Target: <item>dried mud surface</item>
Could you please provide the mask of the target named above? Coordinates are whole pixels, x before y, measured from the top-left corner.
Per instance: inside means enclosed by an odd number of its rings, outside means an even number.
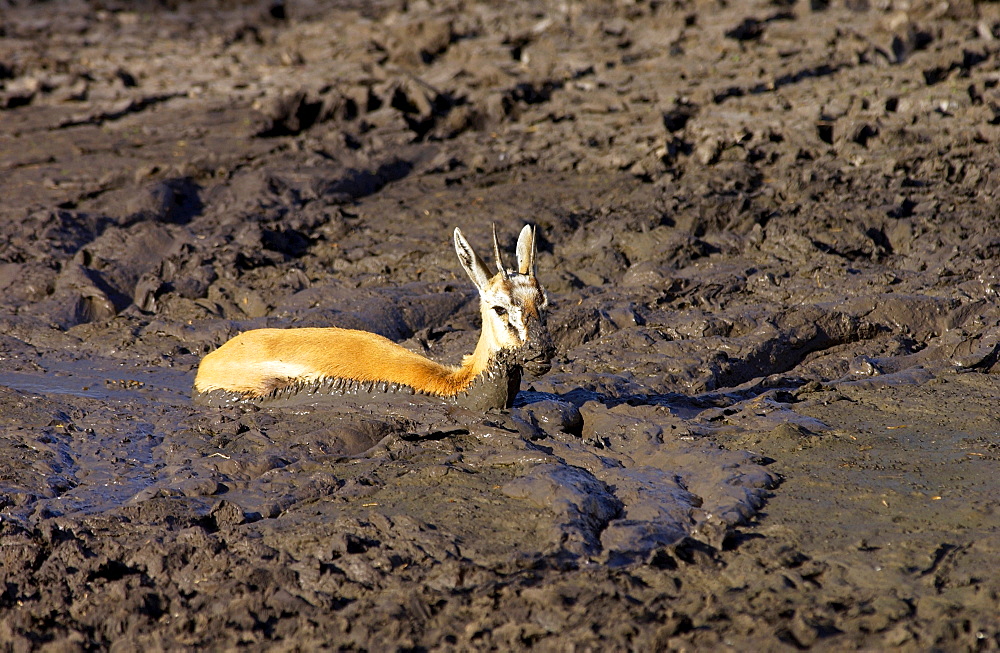
[[[0,640],[5,650],[237,648],[644,650],[995,650],[1000,647],[1000,519],[998,515],[1000,290],[1000,8],[996,3],[856,1],[530,3],[411,2],[316,4],[292,0],[281,4],[0,3]],[[477,300],[448,243],[455,225],[485,254],[492,221],[508,248],[526,220],[540,227],[539,276],[551,295],[550,327],[559,352],[549,375],[525,378],[514,409],[486,414],[429,403],[210,408],[189,401],[197,360],[241,330],[258,327],[337,326],[373,330],[441,361],[456,362],[478,339]]]

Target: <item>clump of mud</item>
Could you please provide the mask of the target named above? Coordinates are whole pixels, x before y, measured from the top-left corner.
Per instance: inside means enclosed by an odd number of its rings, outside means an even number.
[[[997,579],[986,572],[1000,548],[992,498],[1000,321],[995,223],[1000,167],[1000,10],[986,3],[813,3],[505,5],[287,2],[151,8],[32,5],[0,8],[0,193],[0,639],[18,648],[269,646],[516,648],[984,648],[1000,646]],[[477,299],[448,242],[455,225],[485,252],[492,222],[509,235],[527,220],[539,227],[538,273],[552,300],[547,323],[559,350],[549,375],[525,377],[511,411],[478,411],[431,402],[344,401],[282,406],[198,406],[189,397],[199,358],[243,329],[335,325],[373,331],[442,362],[457,363],[478,338]]]

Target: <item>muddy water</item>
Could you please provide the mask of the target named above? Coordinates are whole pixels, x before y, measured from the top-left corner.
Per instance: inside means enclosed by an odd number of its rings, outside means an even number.
[[[1000,335],[997,265],[1000,12],[986,3],[601,4],[559,7],[426,4],[319,7],[304,3],[144,11],[38,6],[4,8],[0,53],[0,603],[0,641],[16,650],[193,647],[514,648],[991,650],[1000,647],[996,482]],[[478,301],[449,244],[455,225],[484,253],[495,221],[506,251],[526,220],[539,228],[538,274],[551,299],[548,324],[558,351],[549,374],[525,377],[512,410],[479,411],[419,400],[204,406],[190,401],[190,385],[200,357],[244,329],[334,325],[373,331],[442,362],[457,363],[478,340]]]

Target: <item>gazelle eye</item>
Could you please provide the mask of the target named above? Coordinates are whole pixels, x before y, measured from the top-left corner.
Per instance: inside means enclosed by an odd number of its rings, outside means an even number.
[[[507,309],[501,306],[494,306],[493,309],[498,316],[503,317],[507,315],[508,313]]]

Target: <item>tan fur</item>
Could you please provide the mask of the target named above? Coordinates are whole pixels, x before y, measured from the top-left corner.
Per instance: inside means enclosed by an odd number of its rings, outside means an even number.
[[[535,296],[545,298],[533,274],[521,278],[516,293],[506,270],[488,278],[484,266],[473,253],[461,233],[456,229],[456,247],[465,268],[480,290],[483,328],[475,353],[465,357],[461,366],[447,366],[434,362],[379,335],[363,331],[334,328],[259,329],[240,334],[203,358],[195,380],[195,389],[200,392],[223,390],[253,396],[262,396],[275,389],[297,382],[310,382],[330,378],[352,379],[358,381],[381,381],[408,385],[418,391],[439,396],[452,396],[466,389],[488,365],[493,354],[501,349],[521,346],[507,328],[494,327],[498,319],[490,307],[502,298],[511,299],[511,312],[521,312],[530,319],[538,319],[540,312]],[[522,240],[526,243],[535,236],[526,228]],[[528,269],[526,253],[520,269]]]
[[[328,377],[353,379],[360,381],[385,381],[405,384],[421,391],[440,396],[452,395],[461,390],[485,367],[485,361],[469,360],[464,367],[445,366],[412,352],[381,336],[368,332],[335,328],[300,328],[296,329],[259,329],[240,334],[203,359],[195,381],[197,391],[225,390],[259,396],[293,381],[313,381]]]

